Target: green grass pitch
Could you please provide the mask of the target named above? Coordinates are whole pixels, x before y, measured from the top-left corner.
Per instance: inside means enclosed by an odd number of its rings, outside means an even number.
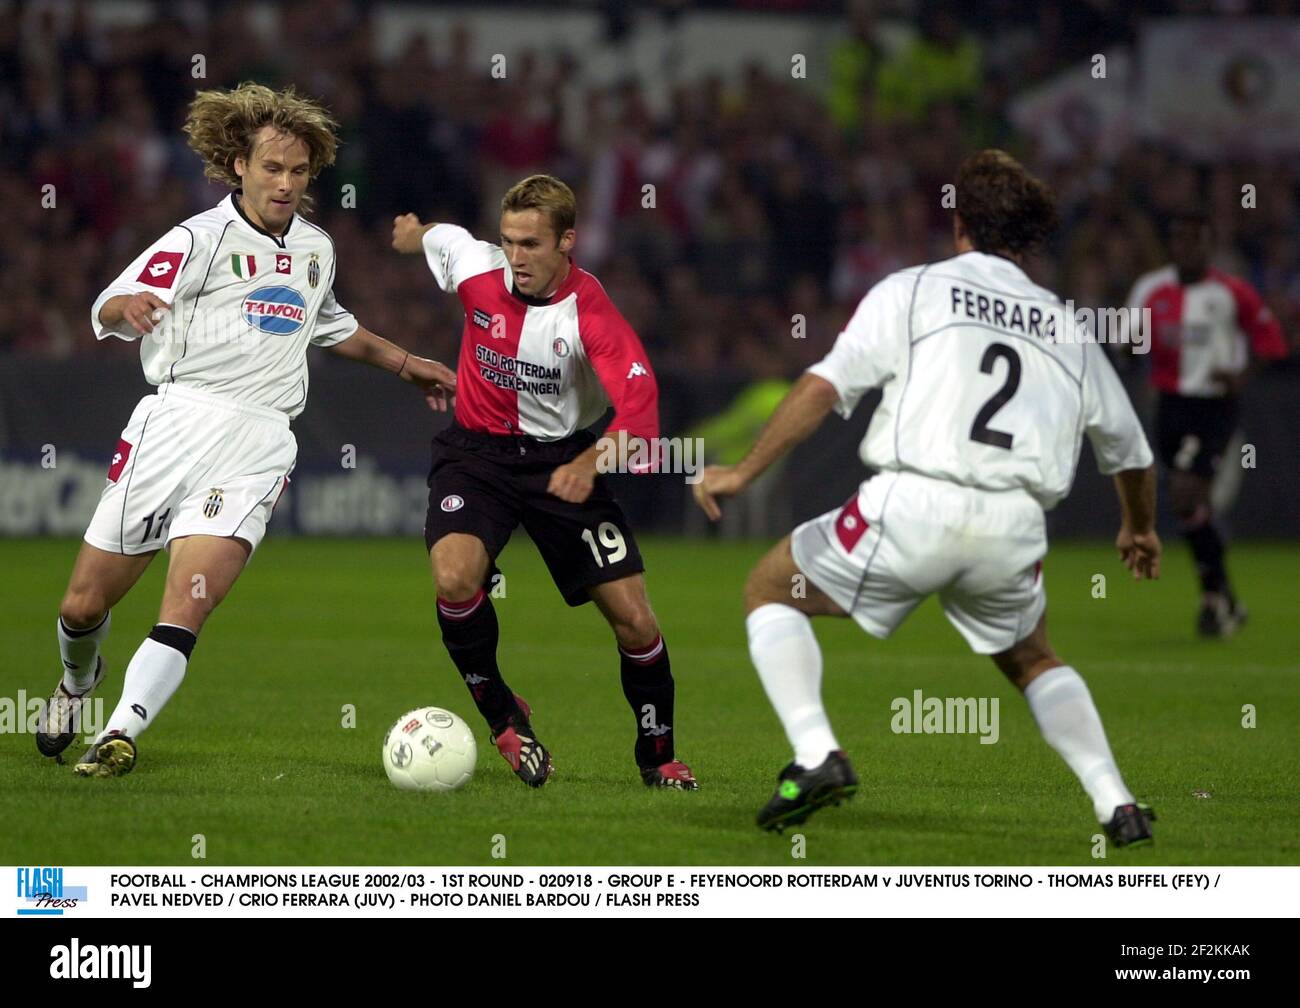
[[[703,783],[698,794],[650,792],[640,784],[632,759],[634,723],[621,695],[613,640],[593,607],[564,607],[527,537],[520,532],[502,558],[507,597],[495,600],[502,628],[501,665],[509,681],[534,707],[534,725],[553,752],[556,776],[539,792],[524,788],[497,754],[438,638],[426,561],[419,541],[268,539],[199,642],[184,686],[141,742],[136,772],[114,781],[84,780],[38,755],[29,734],[0,734],[0,862],[12,864],[675,865],[1300,864],[1300,807],[1293,798],[1300,771],[1300,698],[1293,588],[1300,552],[1295,544],[1236,545],[1230,555],[1234,577],[1253,618],[1239,638],[1206,642],[1192,635],[1196,593],[1184,547],[1173,541],[1161,582],[1134,585],[1107,544],[1057,544],[1048,556],[1049,625],[1054,646],[1088,680],[1127,782],[1159,812],[1156,846],[1093,860],[1090,805],[1069,770],[1043,742],[1023,701],[987,660],[971,655],[932,599],[887,643],[868,638],[847,621],[816,621],[826,658],[825,697],[839,736],[863,780],[853,802],[819,813],[804,828],[807,860],[792,860],[791,838],[762,833],[752,823],[789,751],[748,659],[739,602],[742,578],[766,545],[646,539],[647,583],[674,660],[678,750]],[[0,624],[6,649],[0,696],[45,695],[57,677],[54,614],[78,544],[68,540],[1,542]],[[479,770],[465,790],[446,795],[399,792],[388,784],[380,763],[381,738],[398,714],[426,703],[448,706],[469,719],[479,741]],[[890,732],[891,702],[920,689],[927,696],[1001,698],[1000,740],[983,746],[976,735],[909,735]],[[164,565],[158,562],[113,615],[105,712],[118,698],[125,664],[156,616]],[[206,862],[191,861],[193,835],[206,838]],[[506,861],[491,858],[494,835],[506,837]],[[1106,575],[1106,598],[1092,597],[1097,573]],[[356,705],[356,727],[341,726],[347,704]],[[1242,727],[1246,704],[1255,708],[1256,727]]]

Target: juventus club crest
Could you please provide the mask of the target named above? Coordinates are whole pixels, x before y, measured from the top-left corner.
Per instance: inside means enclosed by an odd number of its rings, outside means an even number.
[[[319,259],[318,254],[314,253],[310,255],[307,273],[309,286],[314,289],[318,286],[320,275]]]
[[[203,512],[204,516],[210,519],[214,518],[221,512],[224,502],[223,488],[213,488],[205,501],[203,508]]]

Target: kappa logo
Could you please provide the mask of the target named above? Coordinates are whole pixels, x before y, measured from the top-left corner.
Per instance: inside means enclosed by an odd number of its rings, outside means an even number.
[[[445,512],[453,512],[459,510],[464,506],[465,502],[461,496],[454,494],[450,494],[443,498],[440,505],[441,509]]]
[[[643,366],[641,362],[635,361],[632,365],[626,377],[629,380],[635,377],[642,376],[647,376],[650,372]]]
[[[476,686],[485,683],[489,681],[487,677],[481,676],[475,673],[470,673],[464,676],[464,681],[471,686]]]

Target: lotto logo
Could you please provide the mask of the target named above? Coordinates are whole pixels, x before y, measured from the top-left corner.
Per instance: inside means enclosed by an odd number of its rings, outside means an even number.
[[[156,252],[148,261],[136,281],[167,290],[172,287],[183,258],[183,253],[177,252]]]
[[[288,255],[277,255],[275,258],[275,272],[282,274],[289,274],[292,272],[291,263],[292,256]]]
[[[838,540],[845,551],[851,553],[863,536],[869,530],[869,524],[863,517],[859,509],[856,493],[842,509],[836,521],[835,529]]]
[[[126,466],[133,446],[123,439],[119,439],[116,449],[111,461],[107,476],[108,480],[113,483],[117,482]]]

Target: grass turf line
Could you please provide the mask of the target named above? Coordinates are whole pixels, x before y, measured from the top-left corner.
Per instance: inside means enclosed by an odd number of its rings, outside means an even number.
[[[1294,544],[1234,544],[1229,561],[1252,622],[1235,640],[1201,642],[1192,633],[1198,594],[1182,543],[1171,542],[1164,578],[1155,584],[1134,585],[1105,543],[1057,544],[1046,559],[1050,633],[1055,647],[1089,682],[1126,781],[1159,812],[1155,846],[1093,860],[1091,806],[1068,769],[1043,742],[1023,701],[987,660],[971,655],[932,599],[888,643],[873,640],[846,621],[815,621],[826,657],[825,694],[832,721],[863,782],[858,797],[794,830],[807,836],[806,860],[792,861],[790,836],[764,835],[752,823],[790,754],[748,659],[740,603],[742,577],[766,544],[645,540],[649,591],[674,660],[678,754],[695,769],[704,789],[695,794],[650,792],[639,783],[632,757],[634,722],[620,692],[615,645],[594,607],[566,608],[530,544],[521,534],[502,557],[507,597],[494,599],[502,626],[501,665],[511,685],[534,705],[534,726],[555,755],[556,775],[540,792],[524,788],[497,754],[439,640],[424,553],[418,541],[270,539],[201,636],[184,686],[141,742],[136,772],[115,781],[84,780],[38,756],[30,734],[1,733],[0,864],[695,865],[1159,865],[1300,863],[1300,811],[1291,797],[1300,766],[1295,736],[1300,710],[1289,588],[1300,552]],[[53,620],[77,547],[76,541],[3,541],[0,622],[9,656],[0,675],[0,698],[48,694],[59,672]],[[379,761],[382,736],[401,712],[427,704],[444,705],[467,717],[479,741],[478,771],[468,788],[446,796],[398,792],[387,783]],[[976,736],[892,734],[891,702],[920,688],[925,696],[1000,698],[1000,741],[982,746]],[[156,618],[164,564],[158,561],[114,614],[104,711],[118,700],[125,663]],[[194,834],[206,837],[207,860],[190,859]],[[342,728],[344,704],[356,705],[356,728]],[[1242,728],[1244,704],[1254,704],[1258,727]],[[490,857],[498,833],[506,837],[507,859]],[[1106,575],[1106,599],[1092,597],[1097,573]]]

